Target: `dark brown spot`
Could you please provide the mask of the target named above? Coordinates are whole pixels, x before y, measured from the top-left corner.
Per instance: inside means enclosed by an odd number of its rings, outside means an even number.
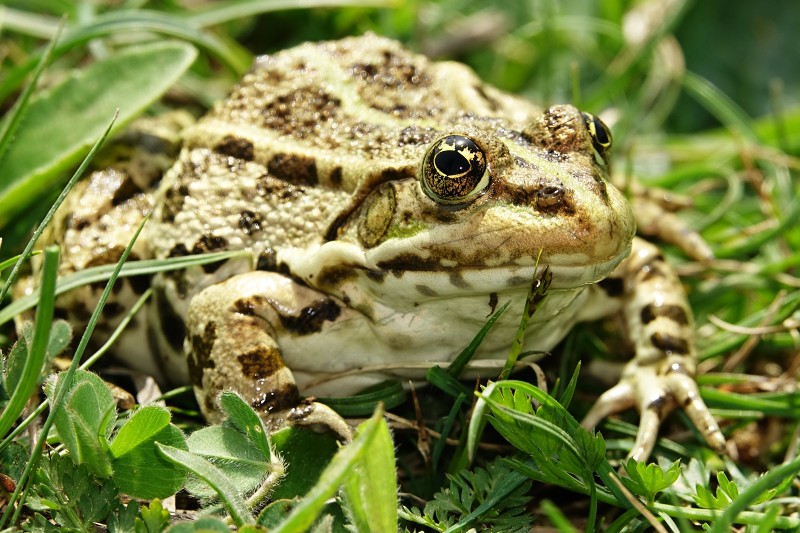
[[[611,277],[600,280],[597,284],[608,296],[613,298],[622,296],[624,293],[624,283],[623,279],[615,277]]]
[[[647,409],[655,412],[658,418],[661,419],[665,416],[666,412],[665,412],[669,407],[670,402],[663,396],[659,396],[648,404]]]
[[[256,192],[263,197],[268,198],[276,198],[282,200],[291,200],[299,198],[305,194],[305,190],[301,187],[295,186],[265,174],[256,179]]]
[[[183,353],[183,343],[186,336],[186,327],[183,319],[174,309],[161,290],[154,293],[155,306],[158,316],[158,324],[162,331],[164,337],[175,352],[179,353]]]
[[[519,287],[525,285],[530,285],[532,280],[530,278],[523,276],[512,276],[506,280],[506,287]]]
[[[499,300],[498,299],[498,295],[496,292],[492,292],[489,296],[489,303],[490,311],[487,317],[494,313],[496,310],[497,305]]]
[[[228,246],[228,241],[223,237],[210,234],[206,234],[201,237],[194,245],[191,251],[192,254],[201,254],[211,252],[217,250],[223,250]],[[214,262],[202,265],[204,272],[211,273],[217,270],[225,262],[221,261],[216,261]]]
[[[332,186],[336,188],[340,188],[342,184],[342,167],[337,165],[330,173],[329,179]]]
[[[186,246],[182,243],[177,243],[170,251],[167,257],[181,257],[190,255],[190,253]]]
[[[383,283],[388,273],[388,272],[381,270],[367,270],[366,273],[367,278],[374,282],[379,284]]]
[[[283,326],[286,330],[299,335],[304,335],[320,332],[325,321],[332,321],[339,317],[341,313],[341,309],[339,305],[331,299],[326,298],[302,309],[298,316],[279,314],[279,318]]]
[[[79,217],[73,214],[71,214],[66,217],[66,224],[68,229],[73,229],[77,231],[83,230],[90,225],[90,221],[83,217]]]
[[[260,253],[257,259],[256,266],[256,270],[265,271],[276,271],[277,267],[277,259],[275,251],[271,248],[267,248],[267,249]]]
[[[256,213],[250,210],[246,210],[240,213],[239,225],[246,235],[250,235],[261,230],[263,222],[263,218],[260,213]]]
[[[196,335],[192,335],[190,339],[191,347],[191,352],[187,359],[190,381],[197,386],[201,386],[203,382],[203,375],[206,369],[212,369],[216,366],[214,361],[211,357],[212,349],[217,337],[216,326],[212,321],[206,324],[202,334]]]
[[[218,153],[247,161],[252,161],[254,157],[254,148],[252,143],[245,139],[228,135],[219,143],[215,146],[214,150]]]
[[[450,273],[449,278],[450,283],[455,287],[461,289],[465,289],[469,288],[469,285],[463,277],[463,275],[459,272],[455,271]]]
[[[689,349],[687,340],[682,338],[673,336],[665,333],[657,332],[651,335],[651,341],[654,346],[668,355],[675,354],[688,354]]]
[[[434,271],[441,270],[441,265],[438,260],[428,258],[426,259],[412,253],[402,253],[393,258],[381,261],[377,265],[379,269],[389,271],[394,274],[402,275],[405,271]]]
[[[315,158],[294,154],[276,154],[267,164],[267,168],[270,174],[274,177],[296,185],[315,186],[318,182],[316,163]]]
[[[642,274],[640,278],[641,281],[646,281],[651,279],[660,277],[664,277],[664,272],[661,264],[658,260],[654,260],[646,264],[641,267],[641,272]]]
[[[294,383],[288,383],[277,389],[261,392],[251,401],[251,405],[255,410],[268,413],[277,412],[292,408],[298,405],[300,401],[298,389]]]
[[[126,311],[126,307],[120,303],[116,302],[107,301],[103,308],[102,312],[104,317],[109,318],[117,317]]]
[[[255,380],[268,378],[273,375],[284,366],[280,355],[277,349],[270,347],[262,347],[238,355],[237,360],[241,366],[242,372],[246,377]]]
[[[344,282],[355,279],[357,274],[354,268],[346,265],[340,266],[324,267],[320,272],[316,282],[321,287],[336,287],[341,286]]]
[[[320,124],[335,118],[339,114],[341,102],[339,98],[312,84],[306,87],[294,87],[287,93],[275,95],[272,100],[261,109],[264,126],[297,138],[306,138],[317,132]]]
[[[120,185],[114,193],[112,197],[112,203],[114,206],[118,206],[134,196],[134,195],[142,192],[138,186],[131,178],[126,176],[122,181]]]
[[[662,305],[648,304],[641,310],[641,319],[643,324],[648,324],[656,318],[661,317],[667,318],[680,325],[688,325],[688,318],[684,309],[678,305]]]
[[[423,295],[429,297],[433,297],[437,296],[437,294],[435,290],[430,287],[426,285],[417,284],[415,287],[418,292]]]
[[[206,234],[201,236],[192,248],[192,254],[199,254],[211,252],[217,250],[224,249],[228,244],[227,240],[223,237],[210,234]]]
[[[84,266],[86,268],[117,263],[121,257],[125,249],[125,247],[121,245],[114,245],[91,257]],[[101,286],[104,287],[105,283]]]
[[[127,278],[128,282],[130,285],[134,293],[140,295],[144,293],[151,285],[151,280],[150,276],[146,275],[138,275]]]
[[[161,220],[165,222],[173,222],[177,214],[182,210],[185,199],[189,195],[188,187],[185,185],[176,183],[165,194],[163,206],[161,214]]]
[[[248,298],[242,298],[235,301],[232,307],[234,312],[247,316],[254,316],[256,313],[256,308],[262,307],[267,303],[263,296],[255,295]]]

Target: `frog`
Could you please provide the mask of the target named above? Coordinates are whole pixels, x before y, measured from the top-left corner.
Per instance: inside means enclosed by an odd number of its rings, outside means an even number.
[[[134,155],[97,170],[68,197],[48,238],[64,249],[64,272],[117,261],[139,222],[150,216],[131,254],[134,259],[164,259],[213,252],[240,251],[226,260],[123,281],[104,311],[110,325],[149,286],[153,299],[118,341],[116,352],[127,360],[174,383],[192,383],[203,415],[218,420],[217,395],[224,390],[235,390],[271,424],[322,425],[343,436],[350,431],[344,420],[314,397],[351,395],[388,379],[418,382],[432,365],[447,366],[503,302],[522,310],[532,282],[547,272],[547,293],[528,323],[524,351],[549,352],[578,324],[621,314],[634,351],[617,384],[599,397],[581,424],[588,429],[614,413],[636,408],[641,421],[630,456],[643,461],[652,453],[662,419],[675,407],[684,410],[712,449],[724,453],[726,439],[697,390],[693,316],[678,275],[656,246],[636,235],[636,217],[630,201],[609,180],[612,133],[601,119],[566,103],[543,107],[484,82],[464,63],[431,60],[388,38],[367,34],[338,40],[305,44],[258,58],[239,83],[196,122],[178,113],[166,127],[152,123],[124,143]],[[467,375],[492,378],[515,336],[519,321],[509,312],[502,314],[476,352]],[[64,315],[85,316],[97,289],[87,288],[59,300]]]

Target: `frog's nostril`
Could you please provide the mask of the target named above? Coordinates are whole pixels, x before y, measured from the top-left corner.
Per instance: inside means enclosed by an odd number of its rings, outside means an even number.
[[[560,186],[554,186],[546,186],[536,191],[536,205],[539,207],[547,207],[552,206],[558,203],[563,199],[565,192],[564,188]]]

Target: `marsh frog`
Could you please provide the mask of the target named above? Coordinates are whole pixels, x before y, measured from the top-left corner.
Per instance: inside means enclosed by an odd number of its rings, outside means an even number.
[[[269,419],[328,420],[331,412],[302,396],[345,396],[389,378],[419,380],[430,365],[448,365],[503,301],[520,310],[535,274],[546,268],[551,278],[546,297],[527,326],[526,350],[549,351],[578,323],[622,312],[635,351],[618,384],[600,397],[583,423],[590,427],[609,414],[634,407],[642,414],[633,456],[642,459],[651,452],[661,420],[675,406],[683,408],[715,450],[723,449],[724,438],[697,391],[691,311],[678,278],[657,248],[635,236],[636,224],[630,202],[610,183],[607,168],[612,136],[602,120],[566,104],[543,109],[482,82],[470,68],[454,62],[433,62],[384,37],[365,36],[305,45],[259,59],[232,92],[195,123],[179,115],[165,131],[141,135],[130,142],[133,152],[147,154],[96,172],[70,198],[53,233],[64,249],[66,271],[115,261],[146,212],[154,210],[134,251],[136,258],[168,258],[216,251],[243,250],[246,257],[124,282],[106,314],[117,315],[145,285],[154,287],[153,304],[122,339],[116,352],[139,365],[155,367],[173,382],[193,382],[202,411],[213,419],[218,391],[234,388]],[[470,373],[493,377],[518,327],[518,314],[506,312],[479,348]],[[85,314],[92,288],[70,300]]]

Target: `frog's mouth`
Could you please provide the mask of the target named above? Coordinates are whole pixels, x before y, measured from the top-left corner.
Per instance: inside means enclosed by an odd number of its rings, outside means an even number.
[[[588,257],[541,255],[538,263],[534,254],[513,261],[490,264],[455,263],[448,259],[435,259],[429,254],[415,254],[403,243],[394,243],[396,254],[389,254],[388,243],[367,251],[355,245],[339,241],[326,243],[312,252],[308,251],[290,259],[292,273],[310,285],[332,293],[338,293],[344,286],[358,287],[378,296],[404,297],[443,297],[526,291],[533,281],[547,269],[552,276],[550,290],[572,289],[597,282],[607,277],[629,253],[630,241],[621,252],[605,259],[592,261]]]

